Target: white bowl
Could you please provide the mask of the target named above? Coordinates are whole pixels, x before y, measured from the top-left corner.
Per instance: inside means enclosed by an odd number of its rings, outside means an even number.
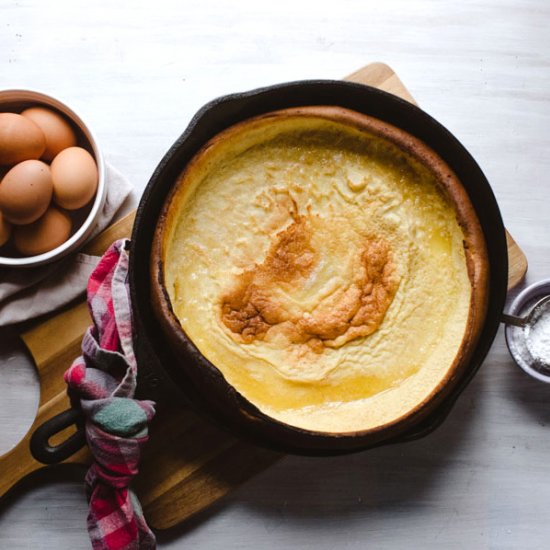
[[[62,102],[46,94],[35,91],[18,89],[0,90],[0,112],[19,112],[28,107],[37,105],[47,107],[60,112],[70,120],[77,131],[78,140],[77,145],[87,149],[95,159],[98,170],[98,184],[95,199],[78,214],[84,217],[83,221],[75,227],[69,239],[55,249],[39,255],[25,257],[4,255],[0,251],[0,266],[31,267],[53,262],[82,246],[96,225],[98,218],[102,211],[106,196],[105,173],[104,161],[96,140],[90,129],[75,112]]]

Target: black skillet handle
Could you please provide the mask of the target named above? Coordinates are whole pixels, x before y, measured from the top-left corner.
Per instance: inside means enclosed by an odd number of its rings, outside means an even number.
[[[56,464],[64,461],[81,449],[86,443],[82,414],[78,409],[70,408],[46,421],[34,431],[31,437],[30,444],[30,450],[33,457],[38,461],[45,464]],[[77,431],[67,439],[61,443],[53,447],[49,443],[50,438],[73,424],[77,425]]]

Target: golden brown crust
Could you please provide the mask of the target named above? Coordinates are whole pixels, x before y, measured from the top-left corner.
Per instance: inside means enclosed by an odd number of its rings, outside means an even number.
[[[221,299],[221,319],[239,342],[250,343],[256,339],[262,339],[271,328],[276,327],[289,344],[306,344],[317,353],[321,353],[325,347],[340,347],[354,339],[372,334],[380,326],[397,290],[398,285],[389,245],[380,238],[367,239],[359,253],[361,266],[350,285],[332,294],[312,311],[302,310],[291,312],[279,301],[273,288],[285,282],[299,288],[307,283],[309,276],[319,263],[319,254],[311,244],[310,214],[294,216],[294,221],[276,236],[263,262],[255,264],[238,277],[234,288]]]
[[[162,269],[166,246],[170,238],[166,228],[171,226],[178,209],[173,201],[190,175],[201,168],[206,152],[220,142],[230,140],[245,127],[267,123],[274,118],[303,116],[322,118],[352,126],[390,141],[429,169],[437,180],[442,191],[454,205],[456,216],[464,235],[464,247],[471,290],[469,315],[461,347],[446,375],[423,402],[419,403],[404,416],[394,421],[363,432],[323,435],[362,436],[372,434],[374,442],[386,430],[393,431],[408,422],[425,417],[449,391],[453,382],[465,368],[475,348],[485,320],[488,297],[489,265],[484,236],[474,208],[458,178],[450,168],[432,149],[415,137],[396,127],[372,117],[340,107],[328,106],[315,106],[286,109],[269,113],[238,123],[212,138],[195,156],[183,171],[166,202],[155,233],[151,259],[152,294],[155,311],[165,330],[173,332],[171,340],[176,342],[183,332],[172,312],[169,298],[164,288]],[[228,294],[223,304],[222,317],[226,326],[245,341],[262,336],[270,325],[280,320],[274,303],[265,303],[260,288],[271,277],[301,277],[315,260],[314,251],[308,252],[307,238],[298,233],[302,222],[298,219],[295,228],[290,230],[288,235],[280,235],[278,243],[272,247],[273,257],[259,266],[257,272],[245,272],[235,290]],[[297,337],[311,340],[311,346],[319,351],[337,335],[354,327],[352,311],[356,311],[357,301],[350,300],[349,306],[337,322],[326,318],[307,327],[294,324],[292,330],[297,332]],[[384,259],[381,274],[386,266],[388,271],[381,280],[387,281],[381,287],[391,299],[391,252],[380,247],[378,251]],[[374,306],[381,323],[388,305],[382,300]],[[277,257],[281,247],[288,253],[297,242],[301,254]],[[370,293],[363,292],[359,301]],[[258,411],[252,405],[256,418]],[[251,415],[242,409],[242,414]]]

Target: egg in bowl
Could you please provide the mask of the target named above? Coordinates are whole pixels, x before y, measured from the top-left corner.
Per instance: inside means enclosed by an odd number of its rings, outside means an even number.
[[[226,383],[269,418],[299,429],[328,434],[364,433],[397,424],[416,414],[451,385],[468,360],[476,344],[485,315],[488,279],[488,263],[482,230],[464,188],[444,161],[412,135],[379,120],[341,107],[319,106],[285,109],[247,120],[219,133],[199,151],[181,173],[165,205],[152,248],[152,289],[156,315],[167,331],[181,331],[222,375]]]

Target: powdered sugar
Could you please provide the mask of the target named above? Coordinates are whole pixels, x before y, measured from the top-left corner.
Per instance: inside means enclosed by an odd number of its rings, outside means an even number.
[[[550,307],[545,307],[530,326],[525,327],[525,334],[527,347],[533,358],[537,361],[546,365],[550,366]]]

